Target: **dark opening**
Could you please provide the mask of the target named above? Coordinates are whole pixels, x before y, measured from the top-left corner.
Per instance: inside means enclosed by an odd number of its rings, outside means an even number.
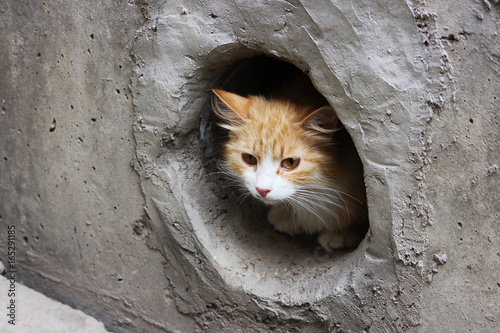
[[[222,89],[243,96],[253,95],[268,96],[272,95],[281,88],[290,79],[303,73],[300,69],[290,63],[275,58],[258,55],[237,63],[229,68],[213,88]],[[246,189],[237,189],[233,181],[220,177],[219,181],[224,185],[219,189],[221,197],[234,201],[233,208],[241,211],[243,216],[249,218],[238,222],[250,235],[261,231],[266,233],[275,228],[267,221],[266,217],[269,207],[252,198],[242,198],[241,192]],[[212,162],[207,165],[208,173],[213,173],[217,178],[218,163],[221,159],[221,149],[228,136],[227,131],[216,125],[219,119],[211,112],[202,121],[201,130],[205,132],[209,131],[211,134],[207,136],[211,139],[211,143],[206,144],[205,156]],[[289,242],[295,250],[306,249],[313,250],[316,256],[323,251],[316,241],[317,235],[302,234],[297,236],[281,235],[273,230],[277,235],[277,240],[282,243],[280,247],[285,248]],[[335,134],[343,137],[342,144],[354,145],[346,130],[342,128],[343,134]],[[359,234],[365,235],[368,228],[368,220]],[[358,245],[362,238],[360,238],[354,248]]]

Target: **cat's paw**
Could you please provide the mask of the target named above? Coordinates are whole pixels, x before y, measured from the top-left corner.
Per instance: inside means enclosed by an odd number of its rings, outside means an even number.
[[[296,224],[290,211],[285,207],[277,206],[272,207],[267,216],[268,221],[274,226],[277,231],[285,233],[291,235],[295,235],[303,232],[303,230],[300,226]]]
[[[337,250],[341,250],[345,249],[354,248],[359,245],[363,237],[357,233],[352,232],[348,231],[338,232],[331,232],[325,231],[320,234],[318,238],[318,242],[322,247],[328,251]]]

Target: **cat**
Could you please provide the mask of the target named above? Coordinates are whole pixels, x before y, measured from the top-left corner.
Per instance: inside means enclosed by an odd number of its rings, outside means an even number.
[[[277,231],[292,235],[304,233],[319,234],[318,243],[328,251],[355,247],[359,244],[367,230],[367,217],[366,194],[361,163],[351,139],[339,121],[336,113],[323,96],[317,92],[308,78],[304,75],[292,80],[272,96],[254,95],[245,96],[219,89],[214,89],[214,112],[221,121],[219,125],[229,132],[228,139],[222,147],[222,166],[225,171],[238,180],[253,197],[270,206],[267,218]]]

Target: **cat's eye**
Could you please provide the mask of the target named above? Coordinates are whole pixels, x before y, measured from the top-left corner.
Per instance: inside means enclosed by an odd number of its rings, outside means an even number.
[[[292,170],[298,167],[298,166],[300,162],[300,158],[287,158],[281,162],[281,166],[286,169],[288,170]]]
[[[243,153],[242,156],[243,161],[247,164],[251,166],[253,166],[257,165],[257,160],[253,155],[245,153]]]

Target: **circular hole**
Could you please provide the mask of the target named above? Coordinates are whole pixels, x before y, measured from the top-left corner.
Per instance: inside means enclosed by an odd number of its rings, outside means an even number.
[[[364,237],[368,228],[367,214],[365,200],[366,195],[361,162],[348,133],[337,120],[333,121],[327,116],[328,112],[318,112],[317,118],[306,124],[305,115],[303,120],[304,132],[320,136],[323,143],[327,137],[343,145],[350,152],[349,163],[338,162],[337,169],[329,177],[336,172],[353,172],[357,167],[345,168],[347,164],[358,165],[356,173],[348,175],[356,180],[356,187],[360,193],[335,192],[324,189],[319,190],[320,194],[304,190],[301,205],[309,207],[309,218],[315,219],[318,214],[323,221],[328,215],[342,213],[347,220],[359,214],[354,208],[358,199],[362,203],[357,208],[362,221],[357,227],[358,235],[350,240],[350,248],[336,251],[326,251],[317,241],[318,232],[289,232],[293,235],[277,231],[266,219],[272,205],[249,195],[251,189],[241,183],[242,175],[229,174],[217,167],[227,157],[224,148],[230,137],[229,131],[216,125],[222,121],[209,111],[205,111],[207,120],[201,122],[200,135],[205,146],[206,171],[209,175],[208,188],[220,198],[219,202],[210,212],[217,217],[206,228],[217,239],[207,246],[223,272],[227,274],[229,281],[239,281],[248,291],[267,294],[279,292],[269,287],[279,282],[281,294],[296,293],[297,283],[305,288],[299,292],[305,299],[312,296],[316,288],[309,288],[318,275],[328,279],[349,267],[349,258],[357,254],[352,251]],[[255,56],[232,66],[214,87],[244,97],[255,95],[263,96],[269,100],[274,96],[294,96],[301,94],[306,85],[312,85],[308,77],[292,64],[265,56]],[[280,136],[276,128],[267,128],[255,134],[248,146],[256,143],[273,145],[271,137]],[[317,110],[329,106],[327,100],[314,89],[315,94],[303,98],[306,108]],[[298,188],[301,184],[300,177],[284,179]],[[333,165],[312,166],[308,168],[331,170]],[[306,82],[287,84],[300,75]],[[324,159],[328,164],[336,160],[332,155],[325,155]],[[297,140],[281,143],[284,147],[297,144]],[[337,212],[331,211],[334,205],[341,206]],[[342,207],[346,206],[351,207],[348,215]],[[290,90],[282,94],[282,87],[287,86]],[[278,219],[287,212],[277,212]],[[240,152],[237,159],[242,161]],[[325,150],[321,147],[321,153],[325,154]],[[334,123],[336,130],[330,128]],[[332,270],[335,265],[340,268]],[[208,104],[215,103],[211,99]],[[295,158],[299,156],[283,156]],[[306,167],[308,163],[300,163]]]

